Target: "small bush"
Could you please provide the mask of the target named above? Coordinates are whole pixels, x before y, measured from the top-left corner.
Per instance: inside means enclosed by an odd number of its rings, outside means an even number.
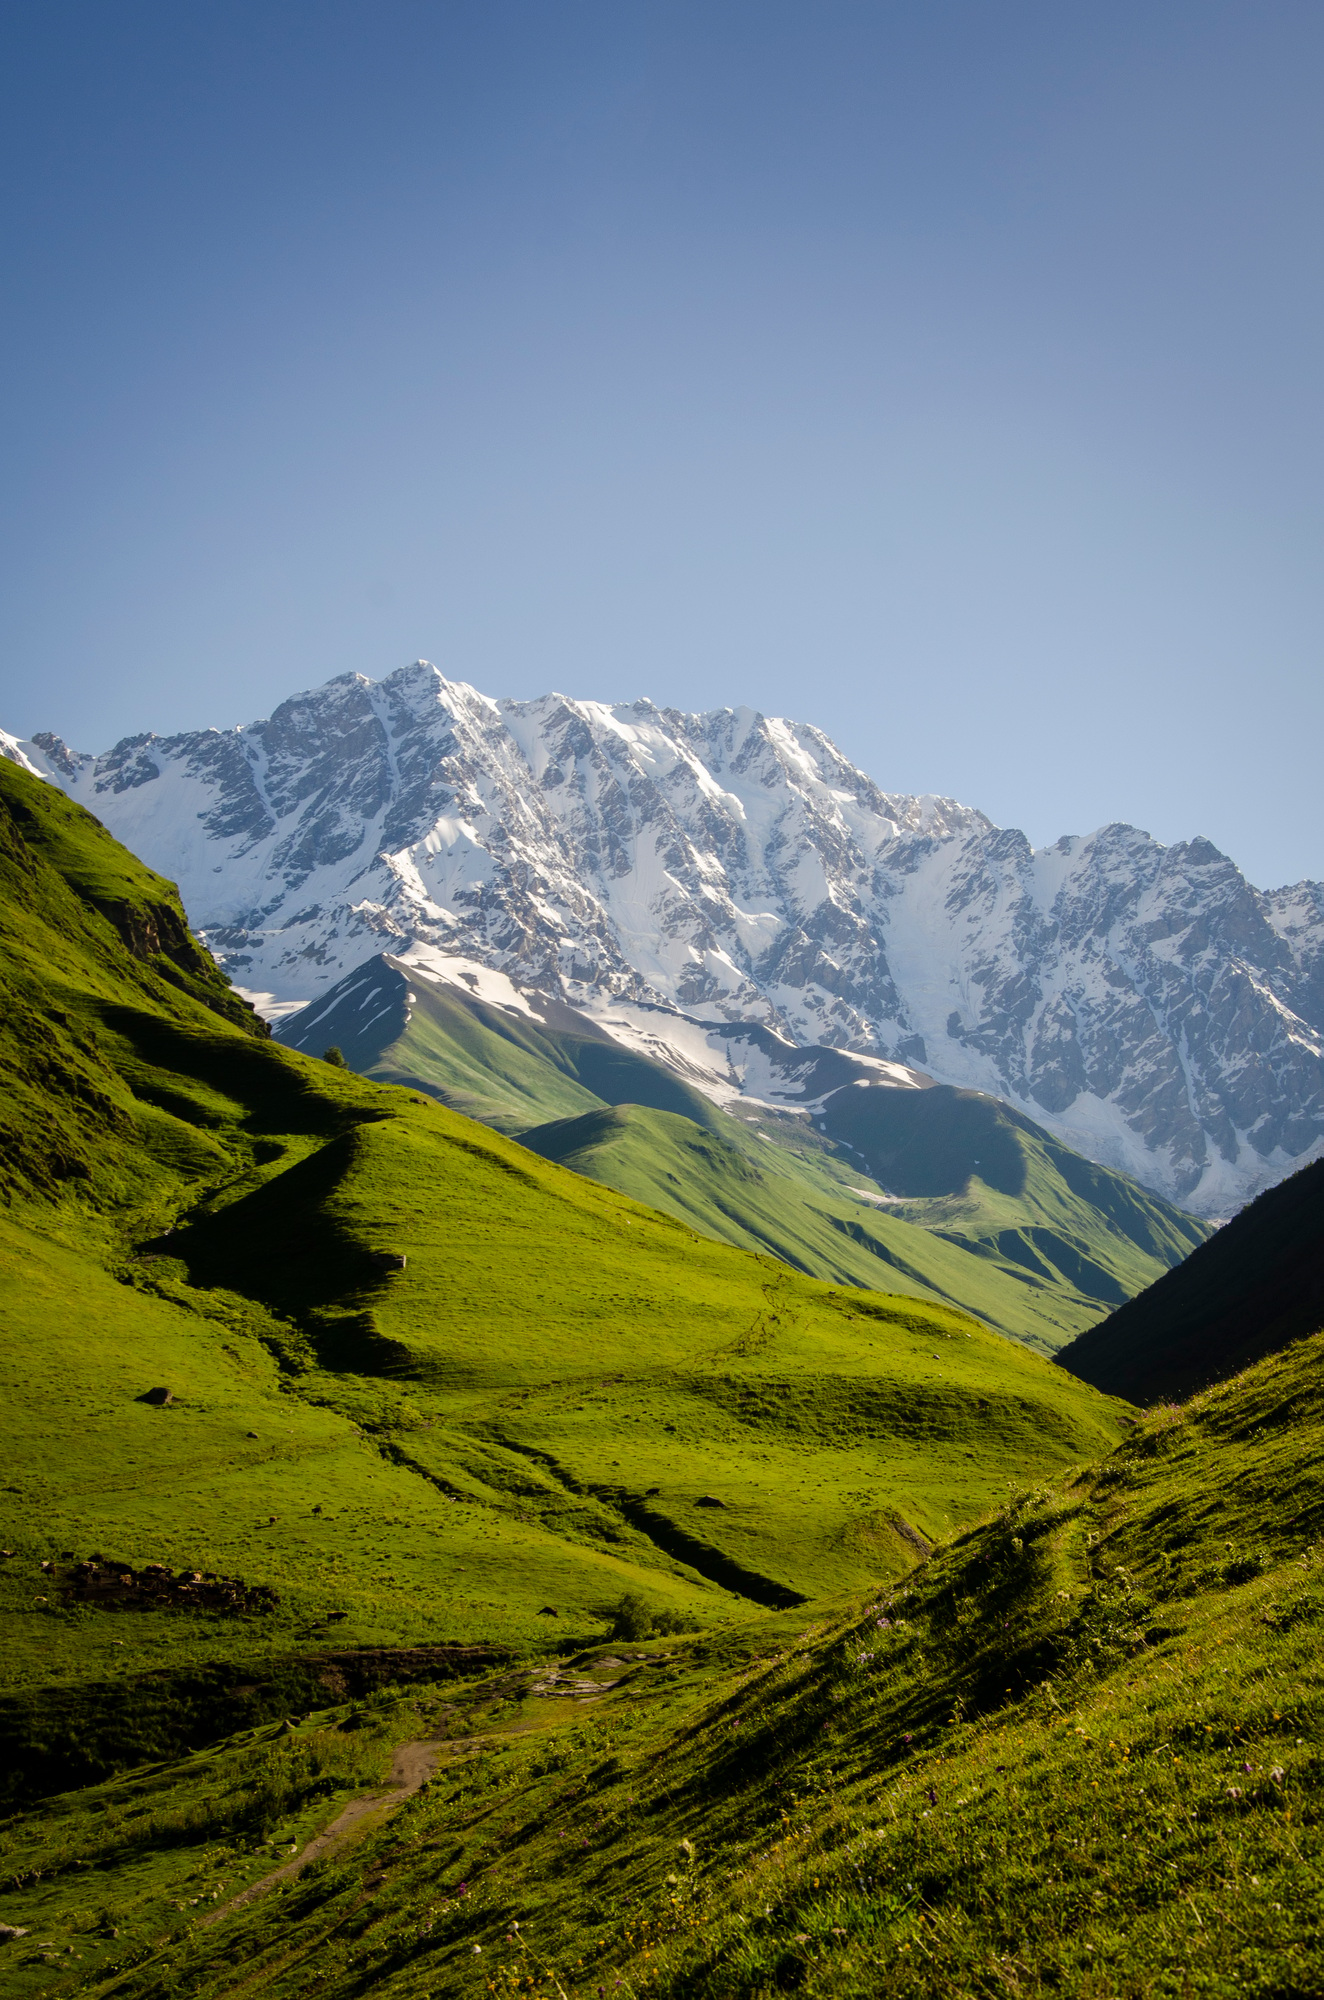
[[[645,1599],[637,1593],[626,1592],[609,1612],[611,1638],[632,1641],[645,1640],[654,1628],[654,1616]]]
[[[628,1592],[605,1613],[610,1625],[610,1637],[614,1640],[640,1641],[650,1637],[695,1631],[695,1619],[682,1612],[669,1609],[652,1609],[640,1593]]]

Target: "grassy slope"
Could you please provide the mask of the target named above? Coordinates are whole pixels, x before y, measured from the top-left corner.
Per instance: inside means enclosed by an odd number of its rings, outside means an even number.
[[[983,1093],[938,1086],[920,1094],[875,1088],[841,1091],[826,1106],[824,1123],[829,1136],[850,1146],[856,1157],[890,1190],[907,1198],[896,1212],[1002,1268],[1073,1289],[1078,1296],[1116,1308],[1177,1264],[1210,1235],[1209,1225],[1175,1208],[1129,1178],[1086,1160],[1009,1106]]]
[[[140,1669],[323,1645],[354,1645],[472,1639],[545,1644],[549,1606],[571,1635],[599,1631],[602,1608],[630,1588],[682,1616],[721,1620],[911,1563],[919,1538],[978,1513],[1024,1465],[1043,1472],[1087,1457],[1120,1434],[1118,1407],[956,1313],[814,1283],[694,1233],[428,1101],[303,1058],[266,1040],[180,929],[180,965],[138,934],[145,909],[165,932],[172,895],[57,792],[0,765],[0,921],[5,949],[0,1061],[12,1125],[9,1202],[0,1224],[8,1312],[1,1345],[8,1446],[0,1541],[16,1555],[0,1563],[1,1689],[116,1684]],[[278,1589],[279,1611],[258,1621],[147,1612],[122,1618],[62,1606],[37,1563],[100,1549],[123,1561],[211,1568]],[[118,869],[119,929],[78,887]],[[165,1410],[135,1400],[160,1383],[180,1400]]]
[[[1225,1376],[1324,1323],[1324,1163],[1309,1165],[1257,1198],[1182,1265],[1103,1323],[1086,1332],[1060,1355],[1061,1364],[1084,1379],[1142,1402],[1181,1395]]]
[[[304,1838],[352,1784],[356,1738],[341,1707],[282,1737],[236,1738],[200,1759],[151,1769],[9,1823],[0,1841],[11,1862],[0,1917],[39,1925],[61,1959],[14,1951],[14,1992],[112,1992],[129,2000],[308,1994],[430,2000],[452,1995],[644,1993],[668,2000],[781,1992],[854,1996],[1245,1994],[1280,2000],[1324,1989],[1324,1873],[1319,1802],[1324,1711],[1324,1338],[1313,1338],[1180,1408],[1156,1412],[1102,1463],[1012,1499],[899,1584],[703,1640],[620,1650],[597,1672],[617,1685],[595,1705],[553,1701],[527,1676],[505,1673],[456,1692],[451,1715],[368,1704],[378,1740],[436,1729],[478,1734],[478,1758],[446,1769],[395,1818],[285,1892],[200,1930],[198,1900],[231,1893],[272,1861],[263,1836]]]
[[[997,1329],[1051,1354],[1160,1275],[1206,1235],[1206,1227],[1125,1178],[1084,1160],[996,1100],[960,1090],[843,1089],[830,1101],[819,1124],[745,1105],[732,1117],[661,1067],[576,1024],[566,1008],[544,1023],[415,978],[381,957],[342,984],[339,994],[283,1024],[281,1036],[316,1053],[334,1040],[359,1072],[426,1090],[550,1158],[675,1216],[719,1240],[769,1252],[828,1282],[888,1288],[963,1306]],[[921,1198],[894,1207],[878,1201],[884,1187]]]
[[[223,1270],[279,1313],[301,1311],[310,1334],[307,1391],[354,1415],[368,1402],[362,1377],[379,1369],[373,1392],[390,1409],[406,1398],[412,1419],[399,1425],[395,1446],[426,1474],[456,1482],[506,1518],[561,1520],[586,1501],[615,1548],[649,1564],[666,1548],[697,1571],[760,1602],[845,1583],[883,1561],[903,1561],[908,1530],[931,1536],[982,1503],[991,1479],[1029,1450],[1079,1458],[1117,1421],[1101,1403],[1049,1406],[1048,1393],[1066,1377],[954,1312],[822,1285],[728,1248],[431,1107],[407,1105],[400,1116],[359,1126],[326,1155],[231,1205],[169,1246],[202,1282]],[[406,1270],[384,1277],[367,1267],[361,1250],[408,1259]]]
[[[724,1121],[730,1135],[697,1129],[690,1120],[627,1104],[552,1122],[520,1135],[525,1147],[665,1211],[720,1240],[771,1253],[830,1282],[867,1286],[883,1283],[920,1299],[963,1307],[997,1330],[1048,1354],[1097,1318],[1100,1304],[1043,1262],[1035,1272],[1007,1259],[976,1255],[954,1234],[917,1226],[906,1214],[859,1198],[851,1183],[870,1186],[859,1170],[841,1166],[806,1132],[784,1129],[802,1122],[770,1116],[759,1120],[760,1130],[776,1129],[776,1142],[761,1151],[752,1146],[733,1119]],[[1135,1276],[1164,1267],[1133,1255]],[[972,1182],[959,1201],[968,1208],[982,1195]]]
[[[548,1019],[543,1022],[416,976],[388,956],[377,956],[337,988],[330,999],[315,1003],[282,1023],[278,1037],[290,1046],[317,1055],[330,1043],[340,1047],[351,1068],[375,1079],[426,1091],[450,1107],[510,1135],[549,1119],[597,1109],[605,1103],[633,1102],[688,1117],[707,1129],[721,1130],[727,1122],[708,1098],[657,1064],[626,1049],[557,1003],[548,1003]]]

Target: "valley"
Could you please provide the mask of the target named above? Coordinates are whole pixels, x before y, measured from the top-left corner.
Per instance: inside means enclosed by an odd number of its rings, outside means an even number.
[[[370,959],[314,1005],[283,1018],[275,1032],[287,1045],[317,1054],[334,1045],[355,1071],[418,1090],[519,1139],[524,1146],[667,1213],[705,1234],[782,1260],[828,1282],[889,1289],[972,1311],[988,1326],[1049,1354],[1153,1281],[1206,1237],[1209,1228],[1128,1179],[1071,1153],[1042,1129],[992,1098],[937,1085],[924,1073],[831,1048],[798,1048],[748,1026],[717,1033],[704,1022],[609,1009],[591,1018],[467,963],[416,946],[407,956]]]
[[[333,1616],[344,1641],[415,1643],[434,1631],[440,1591],[448,1640],[544,1641],[544,1613],[586,1633],[623,1592],[642,1589],[675,1619],[723,1619],[901,1568],[949,1526],[978,1514],[1028,1462],[1045,1471],[1090,1455],[1121,1434],[1120,1407],[950,1305],[832,1286],[720,1242],[555,1164],[407,1089],[379,1085],[272,1043],[201,959],[187,977],[162,953],[134,954],[102,910],[100,868],[117,870],[116,922],[133,940],[169,894],[58,794],[6,766],[11,894],[6,910],[11,1203],[2,1225],[10,1313],[4,1359],[12,1417],[11,1496],[30,1525],[0,1577],[17,1593],[10,1674],[99,1671],[125,1634],[32,1600],[34,1560],[103,1550],[134,1564],[161,1560],[251,1577],[281,1596],[271,1631],[305,1633]],[[148,1611],[134,1621],[135,1648],[172,1643],[177,1621]],[[51,1202],[53,1169],[71,1194]],[[160,1384],[168,1406],[139,1400]]]
[[[0,732],[0,2000],[1324,2000],[1324,931],[1318,317],[1320,7],[365,0],[77,3],[4,9],[4,581]]]

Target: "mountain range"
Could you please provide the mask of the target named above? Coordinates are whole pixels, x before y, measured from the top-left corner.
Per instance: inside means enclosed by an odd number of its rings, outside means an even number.
[[[133,852],[179,882],[190,921],[234,981],[270,1013],[308,1004],[372,955],[424,945],[561,1000],[620,1034],[682,1049],[687,1037],[755,1026],[787,1049],[840,1049],[1003,1098],[1074,1148],[1206,1216],[1222,1216],[1324,1149],[1324,884],[1258,891],[1205,839],[1166,846],[1119,824],[1042,849],[953,800],[883,793],[816,729],[740,709],[690,716],[646,702],[494,701],[421,661],[378,682],[347,674],[280,704],[268,719],[241,728],[131,737],[100,757],[75,752],[47,732],[0,748],[88,806]]]

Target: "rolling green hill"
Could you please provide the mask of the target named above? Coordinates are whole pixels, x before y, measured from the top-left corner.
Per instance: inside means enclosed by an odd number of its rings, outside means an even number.
[[[1323,1160],[1303,1168],[1250,1203],[1182,1265],[1062,1351],[1060,1364],[1082,1378],[1141,1403],[1182,1396],[1227,1376],[1324,1324],[1324,1164]]]
[[[1011,1205],[971,1178],[955,1201],[945,1204],[892,1204],[796,1120],[774,1113],[757,1118],[757,1133],[778,1130],[774,1144],[762,1149],[751,1143],[748,1124],[724,1117],[721,1131],[699,1129],[687,1118],[626,1104],[550,1123],[519,1135],[524,1146],[675,1216],[721,1241],[770,1252],[806,1273],[849,1285],[886,1284],[917,1298],[960,1306],[997,1330],[1051,1355],[1075,1326],[1095,1323],[1103,1296],[1125,1296],[1119,1278],[1103,1264],[1099,1250],[1135,1284],[1163,1267],[1082,1204],[1057,1201],[1053,1222],[1037,1225],[1057,1263],[1041,1252],[1030,1269],[1018,1239],[1035,1229],[1033,1193],[1015,1207],[1015,1229],[997,1228]],[[989,1244],[959,1234],[960,1223],[989,1226]],[[998,1235],[1017,1236],[1018,1256],[999,1249]],[[1045,1174],[1050,1201],[1062,1190]],[[1088,1240],[1094,1258],[1070,1246]],[[914,1213],[915,1207],[936,1217],[931,1226]]]
[[[891,1212],[1001,1269],[1091,1301],[1093,1309],[1119,1307],[1189,1255],[1210,1233],[1209,1225],[1176,1209],[1129,1178],[1088,1161],[1008,1105],[981,1093],[937,1086],[920,1094],[873,1087],[835,1093],[823,1110],[825,1132],[854,1153],[878,1179],[903,1198]]]
[[[548,1119],[630,1102],[686,1116],[707,1129],[724,1130],[729,1123],[707,1097],[655,1062],[624,1047],[562,1002],[539,996],[537,1013],[517,1012],[454,986],[421,978],[405,963],[383,954],[363,965],[323,998],[282,1022],[277,1037],[288,1046],[319,1056],[329,1044],[339,1047],[351,1068],[374,1079],[427,1091],[445,1104],[500,1131],[515,1135]]]
[[[829,1088],[815,1117],[742,1099],[725,1112],[673,1071],[626,1047],[562,1003],[530,994],[522,1011],[425,975],[405,962],[379,956],[278,1030],[289,1045],[319,1052],[333,1042],[359,1072],[421,1090],[514,1136],[531,1150],[658,1208],[718,1240],[765,1252],[830,1283],[893,1289],[921,1299],[959,1305],[993,1327],[1049,1355],[1158,1277],[1208,1235],[1207,1227],[1126,1178],[1083,1159],[997,1099],[941,1086],[909,1091],[857,1081]]]
[[[0,1252],[7,1308],[0,1361],[8,1432],[0,1600],[7,1639],[0,1687],[310,1644],[545,1643],[549,1629],[592,1634],[621,1593],[636,1590],[680,1620],[726,1619],[903,1568],[946,1527],[978,1514],[1011,1478],[1083,1460],[1120,1434],[1120,1408],[953,1309],[823,1284],[692,1231],[413,1093],[372,1083],[272,1043],[188,940],[168,886],[135,865],[80,808],[10,765],[0,766],[0,935],[5,949],[0,1061],[11,1122]],[[149,1606],[126,1622],[73,1609],[35,1566],[96,1555],[231,1576],[276,1591],[280,1605],[262,1618],[184,1618]]]

